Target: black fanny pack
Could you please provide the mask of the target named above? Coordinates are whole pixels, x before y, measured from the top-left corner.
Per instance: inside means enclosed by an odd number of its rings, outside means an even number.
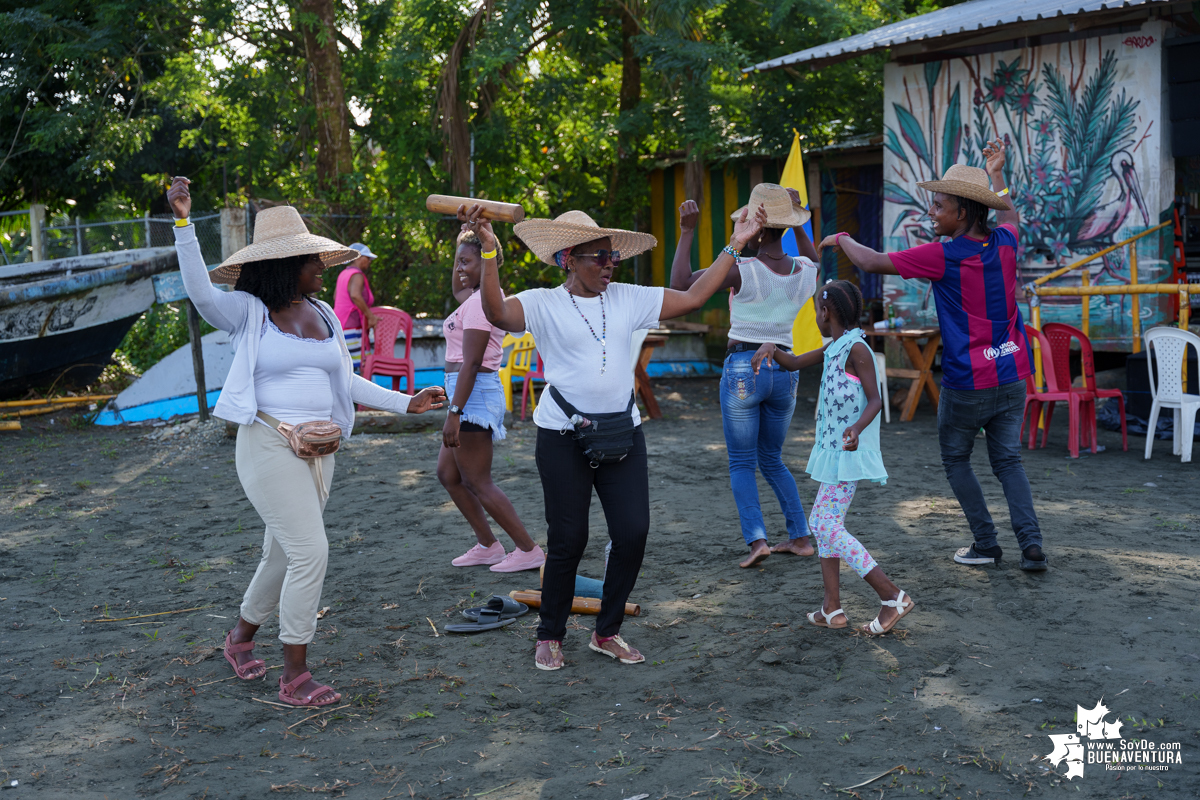
[[[632,392],[626,409],[622,412],[585,415],[565,400],[555,387],[550,386],[549,390],[554,400],[569,418],[573,427],[572,436],[593,469],[603,464],[618,463],[626,458],[633,448],[635,428],[631,414],[635,398]]]

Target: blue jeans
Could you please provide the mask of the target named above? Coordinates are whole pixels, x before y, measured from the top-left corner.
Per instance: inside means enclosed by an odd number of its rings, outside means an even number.
[[[807,521],[794,478],[782,461],[782,449],[795,407],[798,373],[781,370],[775,363],[769,367],[764,364],[756,376],[751,367],[752,350],[729,355],[725,360],[720,393],[724,434],[728,453],[731,484],[744,538],[748,545],[767,538],[755,474],[756,465],[774,492],[785,516],[789,538],[796,539],[808,535]]]
[[[938,410],[938,431],[942,461],[948,481],[970,525],[977,548],[989,549],[997,545],[997,532],[978,481],[970,462],[976,435],[981,428],[986,434],[988,454],[993,473],[1001,483],[1009,508],[1012,527],[1022,550],[1034,545],[1042,546],[1042,538],[1033,503],[1030,485],[1022,464],[1020,452],[1020,431],[1023,417],[1026,389],[1024,381],[1017,381],[994,388],[968,391],[942,388]]]

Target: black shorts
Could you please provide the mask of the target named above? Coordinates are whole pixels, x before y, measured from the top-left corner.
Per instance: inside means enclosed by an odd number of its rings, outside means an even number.
[[[468,421],[462,421],[460,424],[460,432],[474,432],[491,433],[491,429]]]

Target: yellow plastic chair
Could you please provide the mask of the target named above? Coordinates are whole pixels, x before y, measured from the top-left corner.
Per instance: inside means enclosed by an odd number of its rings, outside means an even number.
[[[512,382],[513,378],[523,378],[533,367],[533,359],[536,347],[532,333],[526,333],[520,337],[515,337],[511,334],[506,334],[502,342],[502,348],[512,347],[506,362],[499,371],[499,375],[505,396],[507,410],[513,412],[513,395]]]

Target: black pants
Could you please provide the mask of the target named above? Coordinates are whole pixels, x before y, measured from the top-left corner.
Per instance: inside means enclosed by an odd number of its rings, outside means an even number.
[[[570,435],[539,428],[536,445],[536,461],[543,486],[547,526],[548,551],[543,580],[538,640],[563,640],[573,596],[577,568],[588,541],[588,519],[593,487],[601,501],[613,545],[604,581],[602,603],[595,630],[598,637],[617,635],[623,620],[625,604],[633,589],[642,564],[649,528],[648,460],[644,435],[639,426],[634,435],[634,448],[622,462],[592,468]]]

